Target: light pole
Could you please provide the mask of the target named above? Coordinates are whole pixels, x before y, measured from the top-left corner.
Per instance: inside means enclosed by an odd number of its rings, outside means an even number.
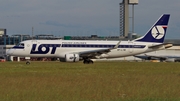
[[[132,5],[132,33],[134,33],[134,5],[137,5],[138,4],[138,0],[129,0],[129,5]]]

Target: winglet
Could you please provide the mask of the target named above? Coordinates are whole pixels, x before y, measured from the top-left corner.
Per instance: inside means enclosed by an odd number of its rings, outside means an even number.
[[[116,45],[116,47],[115,45],[113,49],[117,49],[121,41],[119,41]]]

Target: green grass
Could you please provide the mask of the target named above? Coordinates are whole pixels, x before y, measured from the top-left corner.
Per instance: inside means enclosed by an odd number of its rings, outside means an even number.
[[[29,65],[26,65],[25,62],[8,62],[0,63],[0,101],[179,101],[180,99],[180,63],[165,63],[137,62],[96,62],[93,64],[83,64],[82,62],[74,63],[50,62],[33,62]]]

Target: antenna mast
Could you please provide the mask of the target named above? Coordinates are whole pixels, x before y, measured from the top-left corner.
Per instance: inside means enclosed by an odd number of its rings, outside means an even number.
[[[32,26],[32,39],[33,41],[33,36],[34,28]]]

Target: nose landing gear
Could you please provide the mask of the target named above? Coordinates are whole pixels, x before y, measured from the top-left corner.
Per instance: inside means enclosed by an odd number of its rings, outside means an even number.
[[[30,60],[27,60],[26,63],[28,66],[30,64]]]

